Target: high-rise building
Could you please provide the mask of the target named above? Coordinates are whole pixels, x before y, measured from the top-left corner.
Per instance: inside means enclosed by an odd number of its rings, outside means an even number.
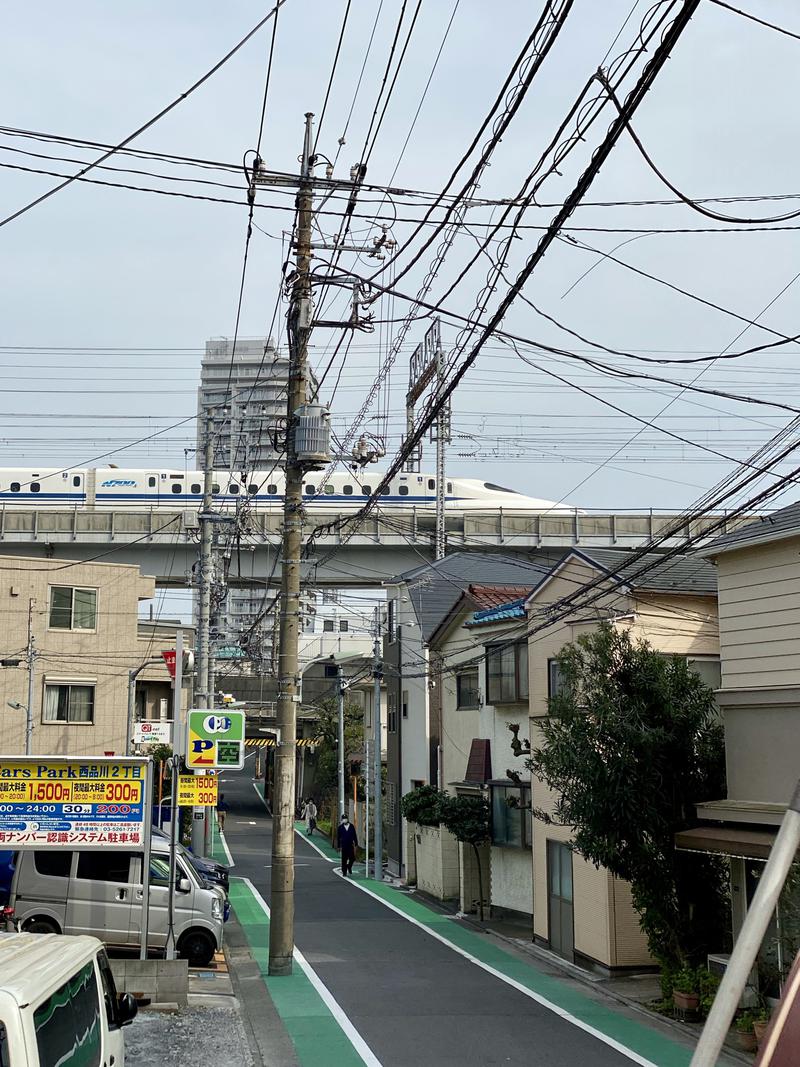
[[[285,426],[289,364],[288,355],[280,353],[269,338],[238,338],[234,349],[232,337],[210,338],[206,343],[198,392],[198,415],[210,410],[214,434],[214,466],[216,470],[231,469],[235,472],[270,471],[281,459],[280,445]],[[250,630],[264,605],[266,589],[262,586],[229,591],[219,611],[219,636],[217,646],[233,646]],[[257,626],[259,640],[247,642],[252,647],[261,644],[264,658],[269,654],[271,623],[269,619],[265,627]],[[204,419],[197,418],[198,457],[202,456]],[[310,375],[310,388],[316,388],[316,379]]]

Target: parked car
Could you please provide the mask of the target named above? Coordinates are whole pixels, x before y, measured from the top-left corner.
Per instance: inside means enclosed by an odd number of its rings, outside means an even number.
[[[208,857],[199,857],[179,843],[177,847],[179,853],[193,866],[198,874],[207,881],[220,886],[227,895],[229,887],[229,868],[222,864]],[[154,826],[152,830],[152,839],[169,843],[170,838],[168,833]]]
[[[90,934],[115,947],[132,947],[141,944],[142,888],[142,852],[115,850],[98,851],[36,850],[19,852],[9,904],[14,909],[14,922],[21,931],[43,933]],[[176,857],[176,877],[173,898],[173,928],[178,954],[197,966],[207,965],[222,945],[226,899],[223,890],[202,880],[192,865],[180,855]],[[169,871],[169,843],[153,840],[151,854],[148,950],[164,950],[168,933]]]
[[[124,1065],[124,1038],[121,1029],[132,1021],[138,1010],[132,994],[118,995],[105,950],[98,939],[86,936],[62,937],[14,933],[0,934],[0,1064],[36,1067],[71,1063]]]

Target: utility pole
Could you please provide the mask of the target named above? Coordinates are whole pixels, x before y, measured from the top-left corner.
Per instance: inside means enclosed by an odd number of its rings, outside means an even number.
[[[340,816],[346,813],[345,780],[345,749],[344,726],[344,714],[346,686],[342,667],[340,663],[337,667],[337,691],[338,713],[337,721],[338,753],[338,800],[337,823]]]
[[[291,974],[294,942],[294,848],[296,719],[298,696],[298,644],[301,607],[302,493],[303,467],[298,461],[294,438],[298,422],[297,411],[307,400],[307,349],[312,317],[310,266],[312,255],[312,113],[307,113],[297,203],[296,273],[293,282],[289,315],[289,370],[286,435],[285,489],[282,542],[282,569],[278,669],[277,723],[279,740],[275,751],[272,849],[271,910],[268,974],[278,976]]]
[[[204,421],[204,452],[203,461],[204,477],[202,509],[199,516],[200,528],[200,549],[198,579],[198,609],[197,657],[195,705],[199,708],[212,708],[213,702],[210,687],[210,617],[212,584],[213,500],[213,465],[214,461],[213,426],[210,410],[206,410]],[[191,838],[193,852],[197,855],[203,855],[205,835],[206,810],[200,818],[197,811],[193,809]]]
[[[374,610],[373,675],[373,723],[374,793],[373,810],[374,832],[374,880],[383,881],[382,858],[383,849],[382,836],[382,766],[381,749],[382,745],[381,726],[381,695],[382,661],[380,607],[376,606]]]
[[[35,695],[35,661],[37,654],[35,646],[35,639],[33,633],[33,610],[36,602],[34,598],[29,598],[28,617],[28,637],[26,651],[26,655],[28,675],[28,686],[26,714],[25,752],[29,757],[32,753],[33,715],[33,710]]]

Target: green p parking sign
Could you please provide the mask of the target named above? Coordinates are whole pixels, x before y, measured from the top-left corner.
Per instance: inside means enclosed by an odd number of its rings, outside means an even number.
[[[195,709],[188,712],[187,726],[186,767],[195,770],[230,769],[241,769],[244,764],[245,732],[245,715],[243,711],[219,711],[208,709]]]

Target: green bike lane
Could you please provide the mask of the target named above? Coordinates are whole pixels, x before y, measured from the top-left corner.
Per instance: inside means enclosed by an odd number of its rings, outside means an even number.
[[[291,977],[273,978],[267,974],[270,821],[251,781],[226,781],[226,797],[231,804],[225,838],[235,863],[229,896],[264,981],[304,1067],[349,1067],[353,1065],[460,1065],[520,1064],[553,1067],[609,1067],[633,1063],[648,1067],[687,1067],[692,1054],[688,1044],[572,980],[559,976],[430,907],[415,896],[364,878],[363,865],[350,880],[342,878],[336,866],[337,854],[317,834],[310,842],[299,828],[296,843],[296,921],[297,965]],[[220,847],[216,858],[227,861]]]

